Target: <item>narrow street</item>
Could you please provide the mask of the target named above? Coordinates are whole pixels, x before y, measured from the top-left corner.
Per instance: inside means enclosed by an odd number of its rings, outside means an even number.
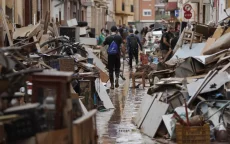
[[[129,79],[129,74],[128,67],[129,66],[125,65],[125,73],[124,75],[126,79],[124,82],[121,78],[120,81],[120,85],[119,89],[116,89],[112,91],[110,91],[110,97],[115,107],[115,109],[104,112],[98,112],[97,115],[97,125],[99,138],[98,142],[101,144],[112,144],[116,143],[123,144],[150,144],[155,143],[150,138],[142,134],[141,133],[139,129],[134,125],[132,121],[136,114],[141,103],[143,97],[147,90],[147,88],[143,89],[142,85],[137,89],[132,89],[131,79]],[[109,88],[109,83],[108,86]]]

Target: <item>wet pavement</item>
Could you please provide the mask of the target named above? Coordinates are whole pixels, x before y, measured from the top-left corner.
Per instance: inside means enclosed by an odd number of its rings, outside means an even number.
[[[155,142],[150,138],[142,134],[141,133],[139,129],[134,125],[132,121],[133,119],[136,115],[141,103],[143,97],[147,90],[147,88],[143,89],[141,85],[139,89],[132,89],[131,86],[131,82],[129,78],[129,72],[126,68],[125,75],[126,81],[120,80],[120,87],[117,89],[110,91],[109,95],[115,107],[115,109],[104,112],[98,112],[97,115],[97,125],[99,140],[98,138],[98,143],[101,144],[116,144],[114,143],[123,144],[154,144],[157,142]],[[109,88],[109,83],[108,86]]]

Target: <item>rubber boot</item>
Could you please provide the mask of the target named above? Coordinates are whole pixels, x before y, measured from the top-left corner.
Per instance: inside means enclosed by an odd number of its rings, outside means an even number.
[[[115,83],[115,87],[118,88],[119,86],[119,78],[116,78]]]
[[[114,89],[114,80],[115,79],[111,78],[110,79],[111,86],[110,89]]]

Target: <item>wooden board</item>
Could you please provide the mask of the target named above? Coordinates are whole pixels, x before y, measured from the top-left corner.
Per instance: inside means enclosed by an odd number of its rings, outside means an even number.
[[[145,109],[141,112],[143,112],[143,114],[141,114],[140,119],[137,125],[138,128],[140,128],[143,123],[143,122],[145,119],[151,107],[154,102],[154,100],[159,100],[161,98],[162,94],[162,93],[158,94],[154,94],[153,98],[151,99],[151,103],[147,106],[149,107],[145,106],[147,107],[142,109]]]
[[[86,45],[96,46],[97,44],[97,39],[95,38],[81,37],[80,38],[80,43],[82,43]]]
[[[96,110],[92,110],[86,115],[85,115],[73,122],[73,144],[97,144],[97,138],[96,121],[96,115],[97,111]]]
[[[40,45],[47,41],[48,41],[50,36],[47,34],[44,35],[43,34],[39,43]],[[46,45],[41,48],[41,53],[42,53],[48,50],[48,45]]]
[[[203,50],[202,49],[201,55],[204,55],[202,54],[210,48],[210,46],[217,40],[215,38],[208,38],[208,39]]]
[[[94,54],[92,49],[91,48],[87,48],[86,46],[86,51],[87,51],[89,55],[88,54],[88,58],[93,58],[95,65],[99,68],[104,72],[106,72],[105,69],[106,67],[98,57]]]
[[[10,46],[14,45],[13,44],[13,40],[11,35],[9,29],[5,16],[4,12],[3,12],[2,8],[0,8],[0,12],[2,19],[3,25],[7,35]]]
[[[134,121],[137,126],[146,114],[148,110],[155,98],[155,96],[150,96],[152,95],[145,94],[141,103],[141,105],[136,116],[134,120]]]
[[[230,32],[230,27],[223,33],[226,34]]]
[[[141,127],[141,131],[145,134],[152,138],[156,136],[155,135],[162,121],[162,115],[163,115],[167,112],[169,105],[165,103],[161,102],[157,100],[155,100],[150,109],[146,117],[143,122],[142,126]]]
[[[74,59],[72,58],[60,58],[59,61],[60,71],[74,72]]]
[[[95,87],[98,94],[100,98],[103,103],[104,107],[107,109],[113,109],[115,108],[111,101],[109,96],[106,90],[106,88],[103,84],[100,79],[97,78],[95,81]]]
[[[82,109],[83,114],[85,115],[89,112],[88,111],[82,102],[80,98],[79,101],[79,102]]]
[[[41,50],[40,45],[37,43],[35,44],[38,52],[42,51]],[[38,41],[36,37],[37,36],[33,36],[34,43],[36,41]]]
[[[37,144],[46,144],[44,143],[49,144],[66,144],[70,143],[68,141],[68,129],[65,129],[61,130],[52,131],[41,133],[36,134],[36,140]]]
[[[100,72],[100,78],[102,82],[107,83],[107,82],[109,79],[109,75],[105,72],[103,72],[100,68],[96,67],[96,70],[97,68]]]
[[[213,38],[217,39],[216,40],[221,37],[224,31],[224,29],[220,27],[219,28],[218,27],[212,37]]]

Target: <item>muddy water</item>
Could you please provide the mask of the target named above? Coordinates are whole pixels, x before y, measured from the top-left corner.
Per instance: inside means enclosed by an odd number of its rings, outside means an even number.
[[[147,89],[144,89],[141,87],[138,89],[133,90],[131,87],[131,82],[129,79],[129,73],[127,69],[125,73],[126,81],[124,81],[120,80],[120,88],[112,91],[110,91],[109,95],[115,107],[115,109],[104,112],[98,112],[97,117],[97,126],[99,138],[98,140],[99,144],[116,144],[114,143],[123,144],[154,144],[155,142],[148,137],[140,133],[139,128],[138,130],[132,121],[136,114],[141,103],[141,101]]]

